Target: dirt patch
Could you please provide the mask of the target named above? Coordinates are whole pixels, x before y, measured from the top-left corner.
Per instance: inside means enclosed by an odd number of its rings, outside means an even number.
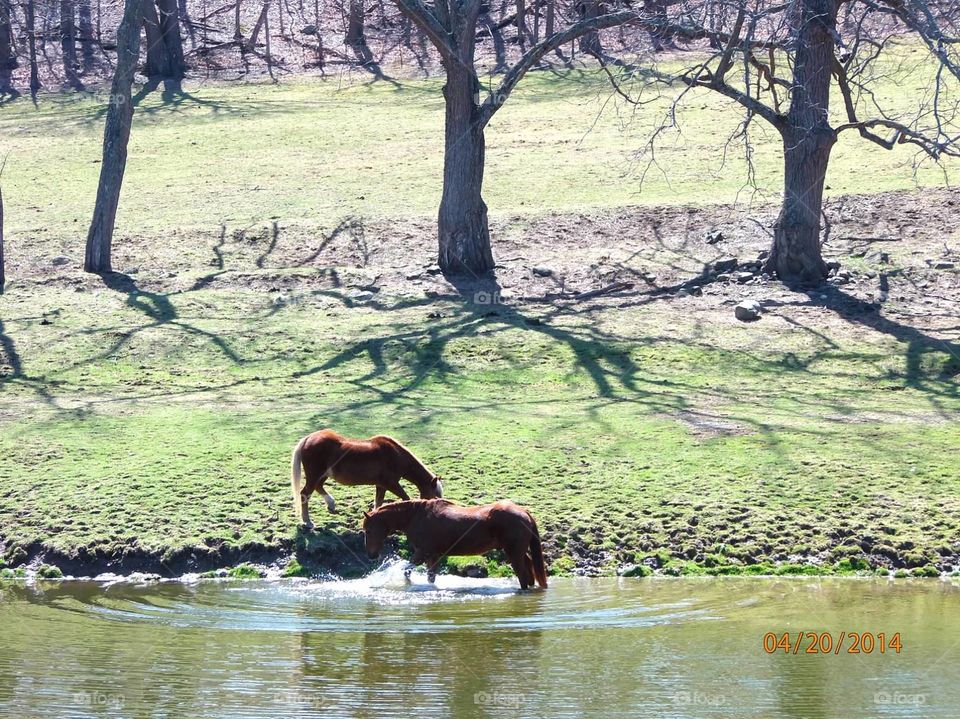
[[[834,198],[828,205],[824,244],[826,259],[838,262],[831,280],[818,292],[792,292],[760,272],[758,260],[768,248],[776,207],[631,207],[587,214],[500,218],[491,223],[498,266],[494,277],[446,281],[435,264],[435,232],[433,220],[369,220],[347,217],[334,229],[276,222],[253,228],[214,228],[208,233],[118,239],[115,266],[128,277],[131,292],[162,294],[183,293],[208,288],[264,291],[280,306],[303,293],[326,294],[348,305],[462,295],[479,305],[558,306],[584,311],[600,306],[679,301],[685,314],[733,316],[732,305],[749,298],[782,316],[801,318],[813,312],[821,324],[837,313],[862,316],[866,328],[883,320],[908,320],[911,327],[938,339],[955,340],[960,330],[955,322],[960,300],[960,198],[947,189]],[[41,284],[88,292],[104,288],[102,279],[79,272],[80,258],[49,257],[41,239],[24,238],[8,261],[12,292],[21,284]]]

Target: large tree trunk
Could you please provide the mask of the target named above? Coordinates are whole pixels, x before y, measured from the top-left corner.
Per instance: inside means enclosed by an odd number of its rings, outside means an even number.
[[[447,68],[446,83],[443,90],[446,108],[443,189],[438,218],[439,240],[439,266],[446,275],[469,274],[478,277],[493,269],[494,263],[491,249],[486,206],[481,195],[484,167],[485,148],[483,127],[479,120],[476,98],[480,88],[475,76],[464,68],[452,64]]]
[[[784,197],[780,213],[774,227],[774,241],[768,265],[783,281],[803,285],[819,285],[827,275],[827,269],[821,254],[820,237],[823,190],[830,153],[836,138],[831,129],[822,130],[788,130],[783,133],[784,157]]]
[[[830,151],[837,137],[828,122],[829,98],[833,60],[836,7],[834,0],[802,0],[797,15],[797,42],[791,103],[781,134],[783,138],[785,160],[784,201],[774,229],[774,240],[767,266],[784,282],[803,285],[818,285],[827,277],[827,268],[822,258],[819,237],[823,190]]]
[[[123,17],[117,35],[117,62],[111,90],[111,101],[108,107],[104,132],[103,157],[94,213],[87,239],[84,269],[89,272],[101,273],[112,271],[111,258],[112,239],[126,161],[133,111],[131,88],[135,73],[140,48],[141,0],[126,0]]]
[[[38,67],[36,45],[35,1],[36,0],[27,0],[25,12],[26,18],[28,45],[28,51],[30,67],[30,88],[31,94],[35,97],[41,86]]]
[[[13,37],[11,27],[11,11],[10,0],[0,0],[0,95],[18,95],[12,84],[12,70],[16,69],[18,64],[13,42]]]
[[[180,31],[180,23],[179,6],[177,0],[157,0],[157,8],[159,12],[159,26],[164,48],[167,56],[168,78],[181,79],[185,76],[185,65],[182,39]]]

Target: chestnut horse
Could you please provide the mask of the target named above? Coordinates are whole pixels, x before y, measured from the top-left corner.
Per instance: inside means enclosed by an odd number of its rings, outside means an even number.
[[[292,488],[296,513],[300,522],[309,528],[313,526],[308,509],[309,496],[316,490],[322,494],[331,513],[336,512],[335,502],[323,485],[329,477],[344,485],[376,485],[375,507],[382,505],[387,489],[405,501],[410,498],[399,482],[401,477],[414,482],[423,498],[442,498],[443,488],[440,478],[427,469],[413,454],[396,440],[386,436],[376,436],[366,440],[350,440],[329,429],[324,429],[302,438],[293,449],[291,466]],[[306,484],[301,489],[301,465],[306,477]]]
[[[523,590],[532,587],[535,581],[543,588],[548,587],[541,542],[536,522],[529,511],[508,500],[476,507],[462,507],[442,499],[393,502],[364,515],[363,528],[367,553],[372,559],[378,556],[387,537],[395,533],[405,533],[414,551],[412,565],[426,563],[430,583],[435,580],[437,565],[441,558],[448,556],[479,555],[494,549],[505,551]]]

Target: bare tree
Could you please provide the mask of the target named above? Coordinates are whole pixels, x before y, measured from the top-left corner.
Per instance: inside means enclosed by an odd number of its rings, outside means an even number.
[[[486,205],[481,194],[485,156],[485,128],[494,115],[503,105],[518,83],[545,55],[587,33],[614,26],[639,17],[635,12],[623,11],[581,20],[551,35],[525,52],[506,72],[496,88],[484,94],[475,65],[475,46],[482,3],[478,0],[440,0],[428,7],[419,0],[396,0],[399,9],[420,28],[440,55],[447,76],[443,91],[445,102],[445,132],[443,188],[438,217],[439,253],[438,263],[446,274],[470,273],[478,276],[493,269],[494,263],[490,242]]]
[[[25,10],[26,27],[30,72],[30,81],[29,85],[31,94],[34,98],[41,87],[37,57],[36,44],[37,34],[36,29],[35,0],[27,0]]]
[[[680,71],[644,70],[642,84],[686,87],[668,113],[666,126],[675,122],[677,105],[691,88],[711,90],[731,99],[746,113],[737,133],[745,139],[750,153],[749,127],[759,117],[779,132],[782,142],[784,161],[784,194],[766,269],[787,282],[815,286],[828,274],[821,252],[820,231],[824,184],[831,150],[840,134],[851,130],[886,149],[909,143],[931,160],[960,155],[960,138],[957,85],[960,74],[960,4],[955,0],[798,0],[782,3],[771,0],[707,0],[675,3],[637,20],[649,30],[701,51]],[[897,111],[904,97],[892,102],[875,92],[879,81],[890,74],[906,76],[913,73],[903,91],[923,81],[921,89],[913,93],[916,104],[909,112]],[[919,40],[930,56],[910,69],[899,65],[904,40]],[[843,99],[845,122],[831,125],[830,104],[831,88]],[[854,19],[838,27],[837,16],[840,6]]]
[[[149,4],[141,0],[125,0],[124,11],[117,36],[117,59],[105,124],[102,162],[94,213],[87,239],[84,269],[89,272],[100,273],[112,271],[111,259],[112,241],[127,155],[127,150],[133,114],[131,91],[140,49],[141,4]]]
[[[11,24],[11,7],[10,0],[0,0],[0,96],[10,95],[15,97],[20,94],[14,88],[12,82],[12,72],[18,65]]]
[[[82,89],[82,84],[79,79],[78,72],[79,66],[76,51],[76,39],[75,6],[73,0],[60,0],[60,36],[62,59],[65,77],[68,84],[75,89]]]

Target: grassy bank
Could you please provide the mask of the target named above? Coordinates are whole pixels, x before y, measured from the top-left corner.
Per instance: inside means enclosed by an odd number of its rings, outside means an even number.
[[[190,557],[230,564],[295,548],[333,560],[356,552],[359,515],[372,501],[372,491],[332,487],[343,513],[331,516],[316,502],[317,535],[296,533],[287,477],[290,449],[300,436],[327,425],[349,435],[394,434],[444,477],[449,498],[466,504],[508,497],[531,508],[540,522],[554,569],[610,573],[643,562],[669,572],[951,571],[960,553],[960,401],[956,342],[913,327],[909,318],[836,311],[835,296],[785,294],[760,325],[738,323],[728,307],[744,291],[734,285],[700,297],[665,295],[657,288],[587,305],[532,298],[490,305],[430,284],[431,229],[418,216],[432,213],[437,191],[440,108],[435,83],[341,87],[303,82],[277,87],[201,87],[168,106],[152,95],[141,105],[118,238],[119,266],[133,273],[94,279],[75,269],[95,184],[99,107],[89,101],[45,98],[37,110],[22,102],[0,112],[10,162],[5,176],[12,286],[0,301],[0,536],[8,565],[41,554],[107,563],[145,554],[179,567]],[[552,209],[587,254],[570,259],[686,273],[711,258],[700,224],[677,243],[626,229],[603,213],[635,201],[703,204],[730,198],[743,181],[730,167],[711,185],[701,175],[723,148],[699,139],[661,159],[679,169],[671,186],[653,176],[642,192],[619,173],[644,117],[624,132],[609,113],[585,136],[599,109],[598,82],[587,76],[570,85],[539,75],[492,128],[487,199],[501,213],[517,213],[498,230],[498,255],[519,274],[551,248],[535,218]],[[836,149],[834,193],[909,186],[898,157],[856,145]],[[882,268],[874,257],[844,260],[897,288],[922,248],[907,230]],[[720,108],[707,103],[688,118],[693,127],[721,122]],[[397,257],[410,255],[415,279],[384,279]],[[332,231],[356,214],[374,219],[364,233]],[[775,177],[776,153],[764,153],[761,179]],[[861,235],[877,231],[877,218],[864,217]],[[271,217],[296,229],[271,234]],[[593,206],[593,219],[561,214]],[[646,247],[641,263],[627,257],[635,246]],[[590,240],[587,225],[611,228]],[[61,252],[72,261],[66,267],[50,263]],[[873,173],[847,172],[868,161]],[[521,246],[523,261],[506,257]]]

